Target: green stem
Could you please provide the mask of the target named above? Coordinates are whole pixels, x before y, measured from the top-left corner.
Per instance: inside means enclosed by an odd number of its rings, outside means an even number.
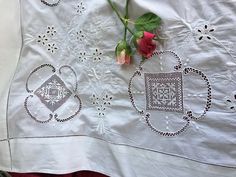
[[[127,31],[128,23],[127,19],[129,18],[129,14],[128,10],[129,8],[128,9],[129,1],[130,0],[126,0],[126,7],[125,20],[126,20],[125,23],[125,28],[124,37],[124,41],[126,41],[127,35]]]
[[[119,18],[121,22],[122,22],[124,26],[126,26],[127,30],[133,35],[134,35],[133,31],[127,26],[126,25],[126,23],[121,16],[114,5],[111,1],[112,0],[107,0],[111,7]]]

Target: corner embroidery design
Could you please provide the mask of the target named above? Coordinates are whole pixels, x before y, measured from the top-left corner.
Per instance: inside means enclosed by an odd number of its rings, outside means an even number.
[[[76,116],[78,115],[82,108],[82,103],[80,98],[77,94],[77,76],[74,70],[70,66],[66,65],[63,66],[59,68],[58,73],[54,66],[50,64],[43,64],[32,71],[28,77],[26,83],[26,90],[30,95],[26,97],[24,103],[24,107],[26,111],[30,118],[39,123],[48,123],[54,119],[58,122],[64,122],[68,121],[72,119]],[[30,89],[29,85],[30,83],[31,77],[37,72],[46,68],[47,67],[52,69],[52,76],[43,83],[36,89]],[[48,116],[48,120],[42,120],[35,115],[34,114],[29,108],[29,105],[33,105],[34,104],[29,101],[35,97],[35,96],[39,99],[42,104],[51,112]],[[74,98],[77,105],[77,107],[75,111],[74,109],[74,114],[67,116],[69,117],[64,118],[57,114],[56,111],[62,107],[69,99],[73,99]],[[63,73],[63,69],[67,69],[71,71],[75,77],[74,89],[70,90],[66,85],[64,81],[60,77]]]
[[[154,132],[162,136],[170,136],[168,137],[176,136],[186,131],[189,126],[191,121],[197,121],[204,118],[207,113],[211,107],[211,103],[212,97],[211,95],[212,91],[210,83],[206,75],[200,70],[189,67],[182,69],[182,63],[180,57],[172,51],[161,51],[159,52],[154,52],[153,56],[158,55],[162,55],[166,53],[173,55],[177,62],[177,66],[174,66],[175,72],[167,73],[146,73],[144,70],[143,65],[146,61],[140,63],[139,69],[135,72],[131,78],[129,83],[128,90],[129,97],[133,107],[136,111],[142,118],[149,128]],[[201,77],[205,81],[206,85],[207,94],[206,101],[204,109],[200,115],[196,116],[194,115],[192,110],[188,110],[184,108],[183,91],[183,76],[189,75],[190,73]],[[183,114],[182,118],[185,123],[182,127],[175,131],[169,131],[169,126],[167,131],[163,131],[154,126],[152,122],[153,120],[152,111],[177,112]],[[143,110],[138,107],[136,102],[134,98],[133,85],[134,80],[138,77],[142,77],[143,75],[145,85],[146,95],[146,110]]]

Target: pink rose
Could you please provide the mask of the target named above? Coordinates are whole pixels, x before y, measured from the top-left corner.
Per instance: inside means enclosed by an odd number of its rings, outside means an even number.
[[[157,45],[154,39],[155,38],[155,34],[148,32],[143,32],[143,35],[141,37],[136,39],[136,46],[139,53],[141,55],[146,58],[150,58],[155,50],[157,46]]]

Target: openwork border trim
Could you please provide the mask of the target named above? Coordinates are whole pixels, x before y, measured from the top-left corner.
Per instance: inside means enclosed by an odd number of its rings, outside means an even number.
[[[54,7],[58,5],[59,4],[61,0],[57,0],[59,1],[55,3],[49,3],[45,0],[41,0],[42,3],[50,7]]]
[[[187,113],[188,117],[194,120],[198,120],[203,119],[207,112],[211,107],[212,103],[211,99],[212,101],[212,89],[208,78],[207,77],[202,71],[192,68],[188,67],[190,68],[185,68],[183,72],[184,72],[185,76],[186,75],[189,73],[195,73],[201,76],[206,83],[207,87],[207,99],[205,107],[203,113],[198,117],[193,116],[193,115],[192,111],[187,111]]]

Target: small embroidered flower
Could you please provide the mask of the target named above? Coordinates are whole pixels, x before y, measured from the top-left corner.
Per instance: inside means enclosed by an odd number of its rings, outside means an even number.
[[[76,32],[76,36],[77,40],[82,41],[80,42],[84,41],[85,37],[86,39],[86,36],[82,30],[78,31],[80,32]]]
[[[46,33],[49,35],[53,36],[57,33],[54,27],[52,25],[50,28],[50,25],[47,29]]]
[[[99,105],[99,101],[100,101],[98,97],[97,98],[95,94],[93,94],[91,98],[92,104],[95,105]]]
[[[98,49],[97,48],[93,54],[93,60],[94,62],[98,62],[102,60],[101,55],[102,57],[102,52],[98,51],[100,50]]]
[[[230,97],[226,97],[225,99],[225,103],[229,110],[234,111],[236,111],[236,91],[231,97],[230,99]]]
[[[98,115],[99,116],[105,116],[106,107],[102,106],[104,105],[100,105],[97,107]]]
[[[86,52],[80,52],[78,57],[78,61],[83,62],[87,60]]]
[[[52,53],[56,53],[54,52],[59,48],[57,48],[55,43],[50,44],[49,42],[48,47],[48,49],[46,49]]]
[[[109,94],[104,94],[100,96],[98,96],[95,94],[93,94],[90,99],[93,106],[94,105],[96,107],[98,122],[97,126],[96,127],[96,131],[101,135],[105,134],[105,133],[107,129],[105,122],[106,123],[105,117],[106,119],[106,112],[108,107],[111,106],[112,96],[108,95]]]
[[[113,98],[111,96],[107,95],[106,94],[103,98],[103,105],[111,105],[111,101]]]
[[[80,15],[84,14],[83,13],[86,9],[86,8],[83,2],[82,1],[78,3],[77,8],[77,13]]]
[[[197,31],[199,37],[198,38],[199,42],[200,41],[204,39],[212,40],[210,39],[212,39],[211,34],[211,33],[215,31],[215,29],[213,28],[209,28],[208,24],[207,26],[206,24],[203,28],[198,28]]]
[[[43,44],[41,45],[46,45],[48,41],[48,39],[46,35],[39,35],[37,41],[37,42]]]
[[[105,96],[99,97],[94,94],[93,94],[91,98],[90,99],[93,105],[95,105],[97,110],[97,113],[99,117],[101,116],[105,116],[106,110],[108,106],[111,106],[111,102],[113,98],[113,97],[108,95],[108,94],[103,95]]]

